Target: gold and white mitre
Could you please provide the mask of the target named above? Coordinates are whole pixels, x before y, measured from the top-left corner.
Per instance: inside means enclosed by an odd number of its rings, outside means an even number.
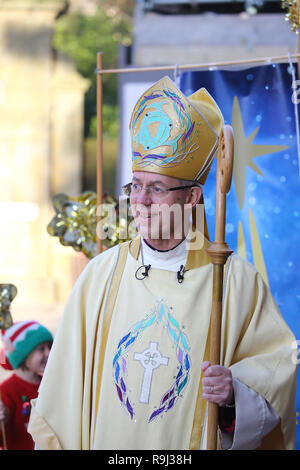
[[[132,171],[147,171],[181,179],[197,181],[204,184],[218,146],[219,135],[223,125],[223,117],[219,108],[206,89],[202,88],[186,98],[170,79],[167,75],[142,94],[134,108],[130,123],[132,150]]]

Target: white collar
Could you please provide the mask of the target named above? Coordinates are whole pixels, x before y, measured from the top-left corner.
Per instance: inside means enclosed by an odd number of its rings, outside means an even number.
[[[152,268],[163,269],[176,272],[180,269],[181,265],[185,266],[188,252],[187,247],[187,239],[183,240],[179,245],[172,249],[167,251],[158,251],[152,248],[147,244],[143,238],[141,240],[141,247],[139,255],[139,261],[142,261],[142,251],[143,253],[144,264],[148,265],[150,264]]]

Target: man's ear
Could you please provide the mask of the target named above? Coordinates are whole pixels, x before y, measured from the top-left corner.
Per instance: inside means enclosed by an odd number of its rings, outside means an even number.
[[[191,188],[188,199],[188,203],[191,204],[192,208],[193,206],[194,208],[199,201],[202,194],[202,189],[200,186],[196,186],[192,188]]]

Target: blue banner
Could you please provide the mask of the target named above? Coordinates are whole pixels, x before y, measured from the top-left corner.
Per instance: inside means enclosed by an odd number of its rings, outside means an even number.
[[[234,132],[234,163],[232,187],[227,199],[226,242],[237,253],[255,265],[270,288],[283,316],[300,344],[300,245],[299,241],[300,227],[300,178],[297,119],[300,83],[296,75],[296,68],[286,64],[270,64],[241,70],[219,70],[184,73],[180,78],[180,88],[187,96],[202,87],[206,88],[218,104],[224,116],[225,124],[232,125]],[[215,208],[215,190],[216,162],[215,160],[204,188],[204,195],[208,227],[211,240],[214,240]],[[300,402],[299,371],[298,369],[296,449],[300,449]],[[295,358],[299,363],[299,355],[296,349]]]

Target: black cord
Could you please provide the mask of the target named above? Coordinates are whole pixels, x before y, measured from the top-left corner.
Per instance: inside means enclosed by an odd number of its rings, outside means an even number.
[[[183,265],[181,265],[180,269],[177,273],[177,279],[179,283],[182,283],[184,279],[184,275],[185,269]]]
[[[135,276],[137,280],[142,280],[149,275],[148,274],[148,273],[151,267],[150,263],[149,265],[143,265],[138,268],[135,274]],[[143,267],[145,270],[144,272],[140,272],[140,271]]]
[[[142,280],[146,278],[151,267],[150,263],[149,265],[143,265],[139,267],[135,273],[135,276],[137,280]],[[185,266],[181,265],[180,269],[177,273],[177,277],[178,283],[182,283],[184,279]],[[141,271],[144,267],[144,271],[143,272]]]

